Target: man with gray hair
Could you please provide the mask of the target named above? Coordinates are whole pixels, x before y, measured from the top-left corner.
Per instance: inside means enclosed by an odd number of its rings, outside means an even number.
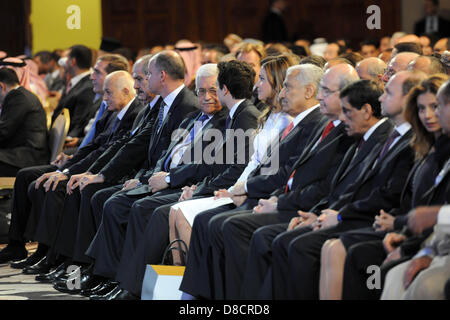
[[[385,85],[384,84],[381,79],[384,73],[387,66],[383,60],[374,57],[370,57],[365,59],[361,61],[356,65],[356,69],[360,78],[367,80],[371,80],[381,85]]]

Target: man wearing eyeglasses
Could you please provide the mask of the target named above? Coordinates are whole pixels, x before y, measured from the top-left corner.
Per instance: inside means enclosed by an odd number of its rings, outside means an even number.
[[[400,71],[405,71],[408,69],[409,63],[419,56],[417,53],[409,52],[403,52],[396,55],[391,60],[388,65],[388,66],[383,75],[382,80],[386,85],[388,81],[389,81],[391,77]]]

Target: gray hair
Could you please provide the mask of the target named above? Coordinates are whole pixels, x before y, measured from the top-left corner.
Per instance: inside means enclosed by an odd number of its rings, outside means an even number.
[[[374,62],[376,61],[376,63],[369,63],[367,71],[369,75],[373,78],[377,78],[379,74],[380,75],[383,75],[387,66],[387,65],[383,60],[376,58],[375,57]]]
[[[288,68],[286,72],[286,77],[294,71],[299,71],[295,77],[296,81],[298,81],[301,86],[305,86],[309,84],[314,85],[316,93],[319,86],[320,81],[322,78],[324,72],[321,68],[315,65],[308,63],[300,65],[295,65]]]
[[[142,72],[146,75],[148,72],[148,68],[150,59],[153,57],[153,54],[148,54],[150,55],[145,55],[138,59],[133,66],[133,72],[135,67],[135,66],[139,64],[142,64]]]
[[[205,64],[199,67],[197,71],[195,79],[195,84],[197,88],[198,86],[198,80],[199,78],[212,77],[214,76],[217,77],[219,71],[216,64],[208,63],[210,64]]]

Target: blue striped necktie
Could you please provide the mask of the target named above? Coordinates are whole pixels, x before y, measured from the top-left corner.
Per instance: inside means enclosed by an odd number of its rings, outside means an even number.
[[[92,141],[95,135],[96,129],[96,125],[99,120],[104,113],[107,108],[107,105],[105,101],[104,100],[100,106],[99,110],[93,124],[91,128],[86,135],[81,144],[79,147],[80,148],[84,147],[85,146]]]

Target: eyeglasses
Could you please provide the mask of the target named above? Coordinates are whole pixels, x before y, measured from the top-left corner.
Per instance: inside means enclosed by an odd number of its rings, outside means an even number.
[[[196,92],[197,96],[201,97],[206,95],[206,91],[207,92],[212,96],[216,96],[217,94],[217,90],[215,88],[205,89],[203,88],[199,88],[201,89],[197,89]]]

